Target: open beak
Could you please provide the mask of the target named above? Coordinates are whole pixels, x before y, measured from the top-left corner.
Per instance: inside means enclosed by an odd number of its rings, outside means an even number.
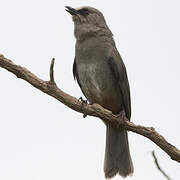
[[[65,10],[73,16],[73,15],[77,15],[78,13],[79,12],[75,9],[69,6],[65,6],[66,9]]]

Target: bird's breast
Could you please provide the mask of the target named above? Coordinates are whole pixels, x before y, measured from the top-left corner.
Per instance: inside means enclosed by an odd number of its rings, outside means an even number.
[[[108,109],[115,111],[117,110],[115,109],[120,109],[121,103],[120,91],[118,86],[114,79],[110,70],[107,63],[104,61],[93,61],[93,60],[89,62],[85,61],[84,63],[78,63],[78,60],[77,63],[77,71],[82,90],[87,99],[92,103],[97,103]]]

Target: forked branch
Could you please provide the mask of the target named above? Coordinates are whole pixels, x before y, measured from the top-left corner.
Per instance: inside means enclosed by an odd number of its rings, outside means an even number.
[[[51,80],[47,81],[42,80],[36,76],[27,69],[21,66],[15,64],[10,60],[6,58],[2,55],[0,55],[0,67],[1,67],[9,71],[17,76],[17,77],[26,81],[36,88],[49,95],[53,97],[65,105],[74,110],[83,114],[84,114],[100,118],[101,119],[106,123],[108,123],[117,128],[122,128],[122,127],[129,131],[136,133],[148,138],[156,144],[174,160],[178,162],[180,162],[180,151],[174,146],[167,142],[165,138],[155,131],[155,129],[151,127],[146,127],[138,125],[133,124],[133,123],[128,121],[127,117],[121,118],[117,115],[113,115],[112,112],[104,108],[97,104],[89,105],[82,102],[72,96],[67,94],[57,87],[57,86],[54,80],[54,74],[53,70],[54,64],[54,60],[53,58],[51,63],[50,70],[50,79]]]

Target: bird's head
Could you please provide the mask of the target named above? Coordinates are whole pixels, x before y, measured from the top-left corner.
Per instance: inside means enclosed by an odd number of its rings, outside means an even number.
[[[112,37],[112,34],[107,25],[106,24],[103,14],[98,10],[94,8],[88,6],[75,9],[69,6],[66,6],[66,11],[70,13],[72,15],[72,19],[74,23],[74,33],[76,38],[78,39],[82,39],[85,37],[93,36],[96,35],[101,34],[101,33],[106,31],[107,34],[111,34]]]

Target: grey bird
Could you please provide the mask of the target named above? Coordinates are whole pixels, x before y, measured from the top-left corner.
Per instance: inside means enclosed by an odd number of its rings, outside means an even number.
[[[73,74],[86,98],[91,104],[96,103],[109,110],[114,114],[118,114],[124,110],[126,116],[130,121],[131,113],[131,108],[130,91],[128,79],[125,66],[115,44],[111,30],[108,27],[102,13],[98,10],[91,7],[73,8],[69,6],[66,6],[66,11],[72,15],[72,19],[74,23],[74,34],[76,39],[75,52],[75,57],[73,67]],[[130,154],[129,148],[127,131],[123,129],[120,131],[106,124],[106,144],[104,164],[104,171],[106,179],[114,176],[118,173],[120,176],[125,177],[132,174],[134,170]]]

